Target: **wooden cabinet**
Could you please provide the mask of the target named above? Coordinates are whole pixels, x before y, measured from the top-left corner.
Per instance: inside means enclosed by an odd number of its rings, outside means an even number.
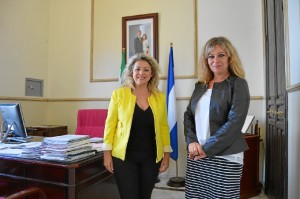
[[[32,126],[27,128],[27,134],[31,136],[37,136],[50,137],[64,135],[68,133],[68,128],[67,126],[53,125],[44,125],[40,126]]]
[[[246,199],[255,196],[259,195],[261,191],[261,185],[259,181],[259,156],[260,136],[258,135],[248,134],[244,134],[245,138],[249,148],[244,154],[244,164],[242,176],[241,181],[241,187],[240,198],[242,199]]]

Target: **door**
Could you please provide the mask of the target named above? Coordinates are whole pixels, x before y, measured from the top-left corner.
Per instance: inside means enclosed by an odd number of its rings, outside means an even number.
[[[265,25],[266,57],[266,126],[266,154],[265,187],[265,191],[269,198],[274,199],[287,199],[287,178],[288,180],[287,171],[288,166],[287,155],[287,116],[287,98],[285,80],[285,64],[284,25],[283,4],[283,0],[264,0],[265,9]]]

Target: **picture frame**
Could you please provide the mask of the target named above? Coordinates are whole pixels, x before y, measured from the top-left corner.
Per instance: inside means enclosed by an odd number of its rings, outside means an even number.
[[[137,53],[141,53],[142,52],[147,53],[153,57],[158,61],[158,13],[148,13],[150,14],[145,14],[130,16],[122,17],[122,48],[125,49],[126,55],[126,62],[131,57]]]
[[[126,4],[122,12],[118,12],[118,17],[106,20],[110,18],[110,12],[105,12],[108,6],[114,6],[113,2],[109,2],[107,6],[102,0],[91,0],[91,20],[90,35],[91,33],[90,42],[90,55],[89,64],[90,72],[89,76],[90,82],[96,83],[99,82],[119,82],[119,65],[121,60],[119,58],[121,51],[123,54],[123,46],[127,46],[122,44],[126,37],[122,36],[122,18],[125,16],[130,16],[127,11],[128,9],[132,7],[133,2]],[[159,25],[154,33],[157,40],[156,48],[154,55],[162,65],[166,64],[168,57],[164,56],[169,54],[169,47],[168,49],[170,41],[174,43],[173,47],[182,46],[183,43],[194,51],[189,57],[187,70],[182,67],[178,67],[181,72],[176,72],[179,74],[175,74],[175,79],[196,79],[198,75],[198,67],[199,48],[202,44],[198,40],[198,11],[197,0],[188,1],[188,4],[184,4],[186,10],[192,9],[193,11],[192,15],[194,23],[190,24],[184,31],[187,36],[193,39],[187,43],[180,40],[172,39],[162,42],[161,38],[169,38],[167,35],[172,31],[168,28],[170,24],[165,24],[164,20],[171,21],[169,20],[174,14],[179,13],[181,9],[172,9],[165,13],[169,16],[163,19],[161,19],[156,23],[156,18],[154,23]],[[160,78],[163,80],[167,80],[167,71],[163,70],[162,69]],[[107,51],[106,43],[113,45],[111,50]],[[187,59],[180,57],[176,62],[178,66],[183,60],[181,59]],[[176,97],[181,100],[186,100],[190,97]],[[175,51],[180,54],[183,50],[179,48]],[[167,27],[162,32],[161,28],[162,24]],[[186,16],[185,21],[191,20],[190,16]],[[116,66],[112,71],[109,66],[113,65]],[[107,27],[109,31],[103,31],[103,27]],[[156,12],[146,10],[147,11],[142,13],[149,13]],[[131,15],[138,15],[141,13],[135,13]],[[158,6],[159,10],[161,8],[159,4]],[[164,48],[160,49],[162,44]],[[112,35],[111,32],[117,33]],[[116,34],[120,35],[115,38]],[[154,1],[152,5],[156,5]],[[126,62],[126,55],[124,59]],[[112,60],[111,57],[116,58]],[[107,13],[104,16],[103,13]]]

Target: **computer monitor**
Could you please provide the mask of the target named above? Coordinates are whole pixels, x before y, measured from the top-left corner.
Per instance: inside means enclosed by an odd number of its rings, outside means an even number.
[[[21,108],[21,105],[18,103],[12,103],[10,104],[6,103],[4,104],[0,104],[0,110],[2,117],[2,124],[5,130],[9,135],[9,137],[27,138],[27,133],[25,124]]]

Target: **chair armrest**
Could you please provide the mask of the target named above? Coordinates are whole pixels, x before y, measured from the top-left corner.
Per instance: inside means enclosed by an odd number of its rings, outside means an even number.
[[[16,193],[9,196],[4,199],[19,199],[31,196],[38,196],[36,198],[40,199],[44,199],[46,198],[45,194],[41,188],[35,187],[31,187],[33,188],[29,188]],[[29,197],[31,198],[33,197]]]

